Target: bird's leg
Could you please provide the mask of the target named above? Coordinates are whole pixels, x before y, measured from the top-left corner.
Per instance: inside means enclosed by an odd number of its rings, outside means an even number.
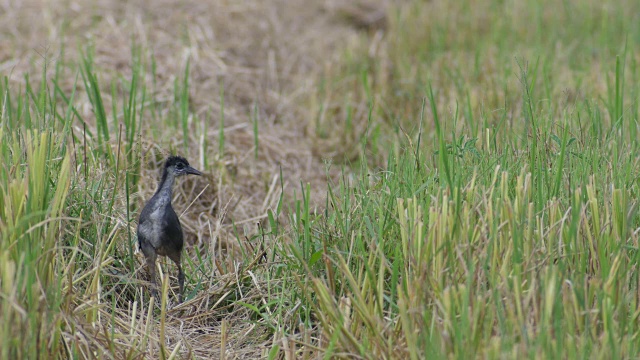
[[[182,269],[181,264],[181,255],[182,254],[179,253],[172,255],[169,256],[171,260],[175,263],[178,269],[179,294],[179,303],[182,303],[183,299],[183,298],[185,275]]]
[[[151,281],[151,294],[158,302],[160,298],[157,289],[156,274],[156,260],[157,254],[153,253],[146,257],[147,267],[150,275]]]
[[[178,265],[177,263],[179,274],[178,272],[179,290],[179,303],[182,303],[183,301],[184,283],[185,279],[185,275],[179,262]]]

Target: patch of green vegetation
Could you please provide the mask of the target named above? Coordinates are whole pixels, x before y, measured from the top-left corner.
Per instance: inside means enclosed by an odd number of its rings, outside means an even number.
[[[181,148],[217,174],[220,182],[233,181],[222,160],[230,139],[224,132],[224,90],[220,86],[220,126],[216,129],[217,147],[206,135],[211,125],[191,111],[189,65],[175,79],[172,102],[156,100],[146,83],[156,84],[155,59],[133,45],[130,76],[117,76],[106,92],[89,48],[77,69],[57,63],[53,77],[45,66],[41,82],[35,85],[26,77],[24,89],[12,89],[5,78],[0,89],[0,358],[81,358],[99,355],[116,358],[193,356],[192,343],[168,343],[169,324],[189,321],[202,332],[221,324],[221,348],[226,346],[228,327],[244,321],[259,347],[268,344],[263,356],[398,358],[456,357],[630,358],[639,356],[638,252],[638,109],[640,9],[636,2],[468,1],[416,1],[389,8],[386,34],[362,34],[340,64],[325,74],[315,98],[314,137],[317,152],[354,166],[343,168],[340,180],[328,183],[326,206],[313,209],[311,187],[305,184],[290,208],[283,199],[282,176],[268,183],[268,196],[281,197],[252,237],[245,237],[241,224],[232,224],[229,234],[241,245],[221,261],[220,248],[194,249],[185,261],[188,306],[169,309],[166,304],[149,304],[134,247],[140,183],[146,162],[158,163],[166,155],[142,139],[153,139],[167,148]],[[253,156],[258,159],[259,113],[257,103],[251,113]],[[90,118],[75,107],[78,96],[85,96],[92,111]],[[69,92],[62,89],[62,76],[76,79]],[[172,297],[166,276],[162,298]],[[159,140],[166,132],[176,136],[169,141]]]
[[[409,134],[416,138],[418,133],[423,134],[422,142],[433,143],[435,131],[430,103],[423,111],[420,105],[431,87],[441,114],[444,133],[450,136],[464,134],[470,138],[482,139],[489,128],[491,146],[502,148],[523,148],[532,143],[530,133],[532,125],[543,135],[558,134],[565,118],[571,118],[569,130],[580,140],[595,132],[603,142],[635,141],[638,131],[632,120],[638,117],[637,95],[638,91],[637,51],[635,46],[639,40],[638,4],[630,1],[584,1],[579,3],[492,1],[475,2],[413,1],[389,10],[389,28],[382,38],[365,34],[347,51],[343,63],[330,68],[324,76],[320,93],[322,97],[314,107],[317,114],[314,127],[320,139],[316,144],[318,151],[339,160],[345,158],[353,161],[364,155],[370,164],[384,166],[388,148]],[[533,115],[547,119],[539,125],[531,123]],[[623,132],[612,139],[614,129]],[[522,92],[525,79],[528,85],[527,92]],[[533,105],[538,113],[530,114]]]
[[[354,138],[358,141],[330,144],[330,155],[342,154],[359,165],[355,174],[328,188],[328,209],[313,218],[295,217],[297,258],[313,276],[307,284],[307,296],[320,323],[328,355],[352,354],[368,358],[492,357],[595,358],[638,357],[638,260],[638,140],[638,24],[636,3],[587,1],[579,3],[490,1],[482,2],[415,2],[392,11],[390,28],[383,39],[362,35],[362,46],[347,54],[345,65],[332,70],[324,79],[324,97],[315,128],[327,138]]]

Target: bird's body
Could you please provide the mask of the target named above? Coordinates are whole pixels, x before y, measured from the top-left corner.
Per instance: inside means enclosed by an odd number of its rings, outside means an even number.
[[[171,156],[166,161],[157,191],[144,207],[140,215],[137,232],[139,246],[145,256],[154,288],[152,290],[153,295],[157,297],[157,292],[155,278],[155,263],[158,255],[169,257],[178,266],[179,294],[181,302],[184,284],[184,274],[181,267],[181,255],[184,243],[183,231],[178,217],[171,204],[172,196],[172,188],[176,177],[188,174],[201,175],[199,171],[191,167],[185,158],[175,156]]]
[[[168,175],[162,182],[158,190],[143,209],[140,215],[140,220],[138,228],[138,239],[142,250],[147,243],[153,247],[157,254],[166,256],[170,253],[175,252],[181,252],[183,245],[183,235],[180,221],[171,204],[172,194],[172,187],[175,179],[172,175]]]

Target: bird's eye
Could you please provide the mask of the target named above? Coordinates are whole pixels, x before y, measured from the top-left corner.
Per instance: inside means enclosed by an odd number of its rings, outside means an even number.
[[[176,168],[180,170],[184,168],[184,164],[180,163],[179,162],[176,166]]]

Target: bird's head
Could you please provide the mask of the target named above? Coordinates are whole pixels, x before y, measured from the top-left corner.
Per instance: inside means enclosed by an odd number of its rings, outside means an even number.
[[[170,156],[165,163],[165,170],[174,174],[174,176],[181,176],[190,174],[195,175],[202,175],[202,173],[196,169],[190,166],[189,162],[185,158],[178,156]]]

